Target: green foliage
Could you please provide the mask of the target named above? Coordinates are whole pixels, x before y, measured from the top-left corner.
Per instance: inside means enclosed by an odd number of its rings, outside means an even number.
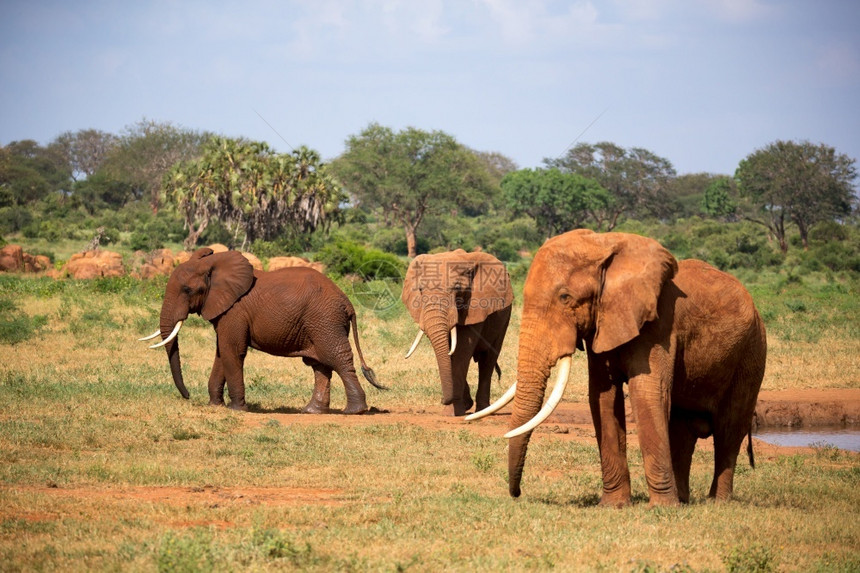
[[[31,317],[19,310],[16,304],[10,299],[4,298],[0,298],[0,343],[4,344],[15,345],[28,340],[37,334],[39,330],[47,324],[47,317],[43,315],[38,315]]]
[[[347,139],[347,151],[332,164],[336,174],[350,190],[356,200],[367,208],[380,211],[388,219],[405,231],[406,239],[410,244],[410,257],[417,253],[411,246],[425,217],[455,211],[473,216],[487,211],[497,190],[486,162],[471,151],[459,144],[452,136],[440,131],[427,132],[411,127],[398,132],[377,124],[371,124],[358,135]]]
[[[159,235],[143,231],[133,231],[128,240],[128,246],[135,251],[144,251],[148,252],[165,247],[162,239]]]
[[[182,213],[189,234],[185,241],[186,247],[192,247],[212,220],[218,220],[236,236],[244,236],[243,243],[259,239],[270,240],[285,233],[292,235],[311,233],[319,227],[323,228],[338,217],[339,206],[344,198],[339,185],[329,174],[315,151],[302,147],[289,154],[277,154],[265,143],[218,137],[212,137],[204,144],[201,157],[175,164],[164,179],[163,188],[167,201]]]
[[[728,573],[766,573],[777,570],[778,566],[777,558],[772,550],[765,546],[758,544],[754,544],[747,546],[742,546],[734,548],[722,559]]]
[[[502,181],[501,186],[507,207],[517,214],[526,214],[535,219],[539,229],[547,237],[572,229],[581,227],[587,222],[599,226],[601,222],[597,214],[608,208],[612,201],[608,192],[595,181],[574,173],[564,173],[558,169],[525,169],[507,174]]]
[[[341,276],[350,275],[356,275],[368,280],[392,278],[399,279],[404,276],[406,268],[405,263],[394,255],[348,241],[340,240],[328,244],[317,253],[316,259],[326,265],[327,270]]]
[[[611,200],[594,213],[600,229],[613,230],[623,214],[628,217],[668,219],[678,208],[670,195],[671,185],[676,173],[670,161],[642,148],[624,148],[610,142],[601,142],[594,144],[580,143],[570,149],[564,157],[552,160],[545,160],[547,166],[595,180],[608,192]]]
[[[734,197],[736,193],[733,188],[733,180],[727,177],[722,177],[713,180],[706,189],[703,196],[701,208],[707,214],[716,218],[726,219],[732,217],[736,212],[738,207]]]
[[[808,142],[776,141],[763,148],[754,152],[741,161],[735,175],[741,195],[746,201],[745,211],[748,218],[764,226],[776,237],[783,252],[788,250],[787,222],[795,223],[799,232],[802,244],[807,246],[809,229],[817,222],[834,220],[850,214],[856,200],[853,182],[856,177],[855,160],[845,155],[836,153],[835,149],[824,144],[814,145]]]

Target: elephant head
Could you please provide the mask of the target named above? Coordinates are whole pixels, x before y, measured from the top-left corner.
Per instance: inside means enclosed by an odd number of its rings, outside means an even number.
[[[197,313],[207,320],[214,321],[250,290],[254,281],[253,267],[241,253],[232,251],[215,254],[208,248],[201,248],[194,252],[189,260],[175,268],[167,283],[160,316],[160,329],[151,335],[139,340],[147,340],[161,335],[163,340],[151,348],[165,345],[174,382],[181,395],[186,399],[190,396],[183,382],[177,335],[185,319],[192,313]]]
[[[442,388],[442,403],[449,406],[455,399],[450,356],[456,347],[456,326],[476,324],[486,320],[491,313],[504,309],[512,304],[513,294],[503,263],[491,255],[484,253],[470,253],[460,249],[452,252],[417,256],[410,265],[403,283],[402,300],[419,328],[419,333],[407,357],[413,352],[423,333],[427,335],[433,347],[439,370]],[[449,351],[449,332],[452,338]]]
[[[586,345],[595,354],[610,351],[634,339],[644,324],[657,318],[658,299],[664,284],[677,273],[677,263],[670,253],[653,240],[625,233],[598,234],[587,230],[577,230],[549,239],[537,252],[526,279],[519,340],[517,381],[509,436],[509,492],[514,498],[519,496],[523,466],[532,429],[549,415],[562,396],[569,372],[571,355]],[[559,380],[546,406],[541,409],[550,372],[560,359]]]

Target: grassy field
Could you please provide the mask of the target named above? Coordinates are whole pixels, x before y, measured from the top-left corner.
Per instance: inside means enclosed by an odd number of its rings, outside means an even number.
[[[522,499],[508,498],[503,418],[473,425],[442,418],[435,364],[426,340],[409,362],[402,358],[416,331],[408,316],[397,305],[378,313],[358,303],[360,335],[367,360],[390,390],[382,393],[364,383],[374,414],[360,417],[296,415],[310,397],[313,375],[301,362],[252,352],[245,367],[251,413],[207,407],[206,382],[213,355],[214,333],[207,322],[194,317],[182,331],[182,360],[192,400],[182,401],[171,381],[165,355],[134,339],[155,330],[164,281],[142,283],[128,279],[57,282],[0,276],[0,404],[0,571],[33,570],[218,571],[283,569],[373,571],[505,570],[712,571],[860,571],[860,456],[826,447],[759,455],[755,471],[740,457],[734,502],[718,505],[706,501],[713,456],[704,447],[694,455],[691,505],[670,509],[648,509],[640,452],[630,448],[635,504],[619,511],[597,508],[601,475],[592,431],[574,428],[568,433],[536,432],[527,463]],[[764,389],[860,388],[860,306],[857,282],[846,279],[743,275],[768,325],[770,354]],[[503,381],[493,387],[495,397],[514,379],[519,312],[517,306],[502,359]],[[579,355],[566,402],[585,402],[584,362]],[[334,378],[331,406],[344,406],[343,386]],[[343,283],[344,290],[366,304],[368,292]],[[384,304],[387,284],[374,285]]]

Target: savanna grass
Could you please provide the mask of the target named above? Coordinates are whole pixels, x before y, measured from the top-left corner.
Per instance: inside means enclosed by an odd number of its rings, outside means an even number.
[[[300,361],[251,352],[245,365],[249,414],[207,407],[206,383],[214,352],[214,333],[206,321],[190,320],[180,335],[183,365],[192,400],[182,401],[172,384],[163,350],[149,350],[135,339],[156,329],[161,292],[137,281],[48,283],[0,277],[0,297],[10,299],[28,317],[46,315],[46,323],[24,342],[0,345],[5,357],[0,366],[0,557],[3,570],[145,570],[176,571],[357,570],[436,570],[787,571],[857,571],[860,567],[858,507],[860,471],[857,455],[821,446],[806,453],[760,455],[753,471],[742,454],[735,483],[736,501],[719,505],[706,501],[712,470],[712,454],[700,448],[693,457],[691,505],[649,510],[641,457],[632,439],[630,458],[634,492],[634,506],[616,511],[596,507],[601,484],[597,450],[593,437],[537,431],[529,452],[522,498],[513,501],[507,494],[504,424],[494,420],[472,426],[432,416],[441,411],[435,361],[426,340],[408,362],[402,356],[417,330],[404,310],[396,306],[373,310],[357,302],[362,349],[388,391],[383,393],[364,383],[374,414],[360,418],[294,415],[309,400],[313,374]],[[771,357],[764,388],[857,387],[857,289],[850,283],[777,284],[764,279],[751,287],[770,329]],[[495,397],[514,379],[519,312],[516,308],[501,361],[502,383],[494,382]],[[584,362],[579,355],[567,400],[585,402]],[[332,404],[336,409],[346,403],[338,377],[333,378]]]

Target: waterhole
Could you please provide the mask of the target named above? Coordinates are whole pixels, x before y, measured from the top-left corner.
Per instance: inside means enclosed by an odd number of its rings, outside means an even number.
[[[764,427],[753,434],[758,439],[778,446],[803,447],[818,446],[825,447],[829,446],[852,451],[860,451],[860,426],[817,426],[813,428],[778,428]]]

